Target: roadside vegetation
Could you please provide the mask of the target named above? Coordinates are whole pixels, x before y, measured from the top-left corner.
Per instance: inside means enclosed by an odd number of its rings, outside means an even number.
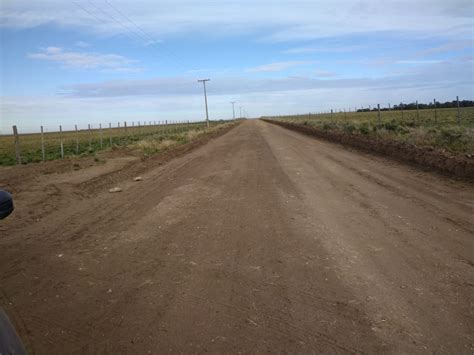
[[[166,134],[158,134],[150,135],[133,143],[130,148],[141,153],[145,156],[150,156],[179,145],[191,142],[201,137],[236,124],[238,121],[223,121],[218,124],[212,124],[208,129],[206,126],[196,127],[194,129],[184,130],[180,130]]]
[[[72,131],[43,133],[44,149],[44,161],[61,159],[61,140],[63,145],[63,157],[94,155],[97,151],[122,148],[126,147],[138,152],[142,152],[145,156],[154,154],[176,145],[183,144],[202,136],[235,123],[235,121],[211,121],[209,129],[205,122],[144,126],[140,127],[114,128]],[[41,162],[43,158],[41,139],[41,133],[33,134],[20,134],[19,140],[22,164]],[[15,152],[15,138],[11,135],[0,136],[0,166],[13,165],[17,164]]]
[[[474,107],[462,107],[459,121],[457,116],[458,112],[455,108],[436,109],[436,119],[434,109],[406,110],[381,110],[379,122],[377,111],[350,112],[344,112],[317,114],[310,114],[290,116],[268,117],[272,119],[310,126],[322,130],[340,131],[350,134],[356,134],[406,142],[417,146],[430,147],[455,153],[465,153],[469,155],[474,154]]]

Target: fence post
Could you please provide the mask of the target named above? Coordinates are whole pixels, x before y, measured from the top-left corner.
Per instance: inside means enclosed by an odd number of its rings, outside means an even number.
[[[61,159],[62,158],[64,158],[64,148],[62,136],[62,127],[60,124],[59,129],[60,146]]]
[[[461,120],[460,106],[459,102],[459,98],[460,97],[456,96],[457,104],[457,123],[460,124]]]
[[[103,137],[102,126],[100,122],[99,127],[99,135],[100,145],[100,149],[104,148],[103,147]]]
[[[42,161],[45,161],[45,155],[44,138],[44,130],[42,125],[41,128],[41,147],[42,157]]]
[[[380,128],[381,124],[381,115],[380,108],[380,104],[377,104],[378,116],[378,125]]]
[[[418,125],[419,121],[419,112],[418,99],[416,102],[416,122]]]
[[[92,135],[91,126],[92,125],[88,124],[89,138],[89,148],[91,151],[92,147]]]
[[[80,154],[79,153],[79,145],[78,132],[77,123],[75,126],[75,134],[76,150],[76,155]]]
[[[331,113],[330,117],[332,122],[333,120],[333,109],[331,109],[330,113]]]
[[[344,109],[344,119],[346,120],[347,119],[345,107]]]
[[[123,134],[121,134],[120,126],[120,122],[119,121],[117,125],[118,131],[117,135],[118,137],[118,143],[120,146],[121,142],[121,138],[123,141]]]
[[[388,105],[389,111],[391,111],[391,106],[389,102]]]
[[[21,155],[19,137],[17,127],[16,125],[13,125],[14,142],[15,146],[15,152],[17,163],[19,164],[23,163],[21,161]]]
[[[125,143],[127,146],[128,142],[128,134],[127,123],[128,122],[124,121],[125,137]]]
[[[437,110],[436,103],[436,99],[433,100],[434,106],[434,111],[435,123],[437,123]]]
[[[112,131],[112,125],[109,121],[109,140],[110,146],[111,148],[113,144]]]
[[[401,111],[401,117],[403,121],[404,119],[403,104],[404,103],[400,103]]]

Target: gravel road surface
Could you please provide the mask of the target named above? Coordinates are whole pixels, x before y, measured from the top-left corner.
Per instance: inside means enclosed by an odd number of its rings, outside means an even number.
[[[104,164],[66,172],[33,173],[26,170],[0,170],[0,175],[17,174],[13,180],[4,178],[3,184],[16,192],[16,213],[0,224],[0,300],[31,353],[142,353],[183,352],[187,353],[292,352],[357,353],[361,352],[472,353],[474,349],[474,186],[306,136],[260,121],[246,121],[222,136],[164,165],[150,164],[141,173],[142,181],[135,182],[127,171],[135,161],[131,157],[114,158]],[[123,192],[107,192],[118,185]]]

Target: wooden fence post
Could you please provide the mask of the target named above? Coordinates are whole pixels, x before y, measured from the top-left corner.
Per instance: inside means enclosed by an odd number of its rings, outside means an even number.
[[[62,136],[62,127],[60,124],[59,128],[59,132],[60,146],[60,150],[61,158],[64,158],[64,148]]]
[[[461,116],[460,107],[459,98],[460,97],[456,96],[457,104],[457,123],[460,124],[461,122]]]
[[[103,146],[103,137],[102,126],[100,122],[99,126],[100,142],[100,147],[102,150]]]
[[[127,123],[125,120],[124,122],[125,138],[125,143],[127,146],[128,142],[128,136]]]
[[[41,128],[41,147],[42,157],[42,161],[45,161],[45,154],[44,137],[44,130],[42,125]]]
[[[437,123],[437,110],[436,103],[436,99],[433,100],[434,108],[434,113],[435,123]]]
[[[15,146],[15,152],[17,163],[20,164],[22,163],[21,159],[21,155],[19,137],[17,127],[16,125],[13,125],[14,142]]]
[[[112,125],[113,124],[109,123],[109,140],[110,146],[111,148],[113,144],[112,131]]]
[[[75,126],[75,135],[76,151],[76,155],[80,154],[79,153],[79,141],[78,132],[77,123]]]
[[[380,128],[381,124],[381,115],[380,108],[380,104],[377,104],[378,116],[378,125]]]
[[[416,123],[419,124],[419,112],[418,99],[416,102]]]
[[[89,148],[91,151],[92,147],[92,135],[91,126],[92,125],[88,124],[89,138]]]

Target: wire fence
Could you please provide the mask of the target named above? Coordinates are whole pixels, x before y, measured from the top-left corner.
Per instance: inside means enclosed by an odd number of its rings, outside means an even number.
[[[13,125],[12,134],[0,136],[0,165],[10,165],[53,160],[70,156],[93,153],[100,150],[116,147],[132,145],[141,140],[149,138],[160,140],[168,139],[192,130],[204,130],[208,126],[206,122],[173,121],[149,122],[123,122],[82,126],[75,125],[39,126],[39,133],[22,133],[17,127]],[[215,126],[228,121],[209,121],[209,126]]]
[[[311,112],[307,114],[276,116],[271,118],[284,119],[303,119],[324,121],[336,123],[353,122],[361,123],[364,122],[373,124],[376,127],[383,127],[390,123],[397,122],[395,123],[413,127],[416,126],[432,126],[455,125],[471,127],[474,123],[474,107],[472,107],[472,101],[460,101],[457,97],[455,101],[442,104],[435,100],[429,104],[418,104],[418,101],[408,104],[390,105],[383,107],[379,104],[363,106],[359,108],[355,107],[352,109],[334,109],[317,112]],[[446,108],[447,103],[450,107]]]
[[[351,110],[331,110],[322,112],[293,115],[267,117],[272,119],[306,126],[324,131],[330,131],[347,134],[359,134],[416,145],[446,150],[456,154],[466,154],[471,157],[474,153],[474,109],[472,101],[465,101],[465,105],[456,105],[459,101],[447,108],[439,108],[435,105],[422,105],[414,104],[383,108],[379,105]]]

